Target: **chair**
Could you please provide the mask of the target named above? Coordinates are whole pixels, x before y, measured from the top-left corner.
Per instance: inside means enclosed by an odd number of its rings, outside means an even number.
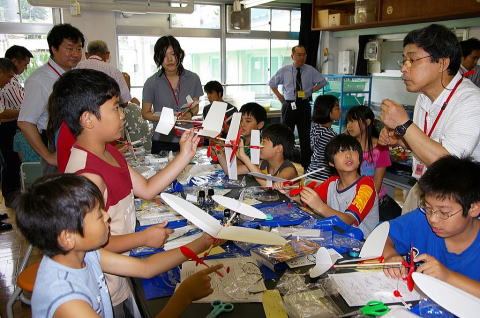
[[[23,290],[32,293],[39,263],[36,263],[27,267],[28,260],[32,251],[32,246],[30,243],[17,272],[19,273],[16,277],[16,286],[14,292],[7,301],[7,318],[13,318],[13,304],[18,299],[24,303],[30,305],[30,300],[23,295]],[[20,167],[21,183],[21,188],[23,192],[37,179],[42,175],[42,170],[40,162],[23,162]]]

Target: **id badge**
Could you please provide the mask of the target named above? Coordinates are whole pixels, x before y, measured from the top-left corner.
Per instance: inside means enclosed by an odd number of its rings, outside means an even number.
[[[291,108],[292,110],[296,110],[297,109],[296,104],[295,102],[291,102]]]
[[[297,91],[297,97],[300,98],[305,98],[305,93],[302,89],[301,91]]]
[[[418,179],[421,177],[422,177],[426,170],[426,166],[422,163],[417,163],[413,168],[413,176]]]

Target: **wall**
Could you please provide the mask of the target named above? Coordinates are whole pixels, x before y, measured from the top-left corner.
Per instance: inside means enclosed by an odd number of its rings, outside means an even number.
[[[96,40],[102,40],[106,42],[111,53],[110,56],[110,62],[113,65],[117,65],[117,40],[115,24],[115,12],[99,11],[92,11],[82,10],[80,16],[71,16],[68,10],[63,10],[64,23],[70,23],[76,27],[84,34],[85,40],[85,45],[87,45],[89,41]]]
[[[372,84],[372,102],[379,103],[386,98],[390,98],[403,104],[414,105],[418,94],[407,92],[401,78],[395,77],[374,76]],[[358,58],[358,36],[345,37],[337,38],[333,36],[332,32],[324,32],[322,35],[322,49],[328,47],[330,52],[327,63],[325,63],[322,72],[326,74],[337,73],[338,63],[338,52],[344,50],[355,50],[355,62]],[[480,26],[476,27],[471,27],[468,33],[468,37],[475,37],[480,39]],[[323,57],[322,62],[326,59]]]

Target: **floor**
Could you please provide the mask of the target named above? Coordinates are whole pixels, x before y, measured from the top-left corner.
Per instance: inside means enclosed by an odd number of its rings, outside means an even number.
[[[8,212],[9,218],[5,221],[13,224],[13,230],[4,232],[0,232],[0,317],[6,317],[6,307],[8,299],[12,294],[15,286],[14,282],[17,269],[21,262],[24,254],[28,247],[28,243],[23,237],[15,224],[15,220],[14,211],[5,207],[3,198],[0,194],[0,213]],[[30,307],[18,301],[14,304],[14,314],[15,318],[30,318],[31,314]],[[34,249],[29,259],[29,263],[40,261],[40,255],[38,251]]]

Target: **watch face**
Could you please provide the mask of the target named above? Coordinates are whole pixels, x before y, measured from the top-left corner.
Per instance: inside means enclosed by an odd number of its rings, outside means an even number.
[[[398,125],[400,126],[395,127],[394,131],[395,135],[400,136],[400,137],[405,135],[406,129],[403,125]]]

